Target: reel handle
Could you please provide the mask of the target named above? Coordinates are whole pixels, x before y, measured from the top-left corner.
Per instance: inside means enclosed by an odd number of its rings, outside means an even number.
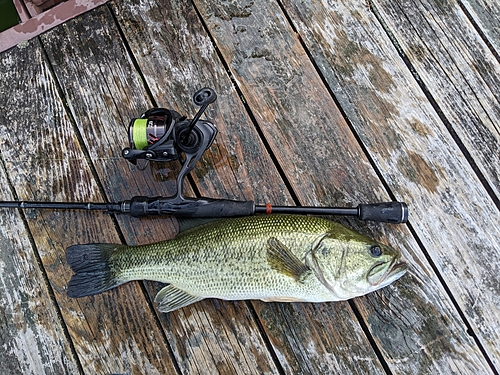
[[[212,88],[206,87],[197,91],[193,96],[193,102],[198,106],[207,106],[212,103],[216,101],[217,97],[217,94]]]
[[[186,131],[182,136],[179,143],[185,144],[189,138],[190,135],[194,127],[201,116],[208,106],[210,104],[216,101],[217,95],[215,91],[209,87],[205,87],[197,91],[193,96],[193,101],[196,105],[201,106],[197,113],[190,122]]]

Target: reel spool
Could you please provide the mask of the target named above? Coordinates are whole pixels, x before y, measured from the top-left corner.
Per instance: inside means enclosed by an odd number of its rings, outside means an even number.
[[[184,153],[184,159],[183,164],[195,157],[196,162],[204,151],[209,148],[216,136],[217,130],[213,124],[209,121],[199,119],[207,107],[217,99],[215,91],[210,88],[204,88],[193,94],[193,100],[195,104],[201,107],[193,119],[189,120],[173,110],[162,108],[151,108],[138,118],[132,119],[129,126],[129,147],[122,149],[122,156],[136,166],[139,159],[146,160],[146,164],[141,168],[144,169],[149,161],[158,162],[167,162],[181,159],[181,153]]]

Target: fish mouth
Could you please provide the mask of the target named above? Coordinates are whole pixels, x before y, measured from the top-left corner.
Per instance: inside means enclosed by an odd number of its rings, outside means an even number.
[[[398,279],[405,274],[408,268],[407,264],[401,260],[400,256],[394,258],[386,269],[380,276],[377,271],[382,268],[386,267],[387,262],[378,263],[373,266],[368,273],[367,279],[370,285],[380,288],[390,284],[394,281]]]

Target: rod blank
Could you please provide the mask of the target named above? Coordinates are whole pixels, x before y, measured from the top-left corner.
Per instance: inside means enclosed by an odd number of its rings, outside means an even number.
[[[65,210],[89,210],[110,211],[114,212],[117,207],[117,203],[100,203],[86,202],[88,203],[80,202],[47,202],[25,201],[0,201],[0,208],[7,208],[30,209],[42,209]]]

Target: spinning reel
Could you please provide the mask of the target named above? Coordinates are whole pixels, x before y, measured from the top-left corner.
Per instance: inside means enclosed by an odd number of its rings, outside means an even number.
[[[183,165],[181,172],[182,177],[191,170],[202,155],[212,144],[217,134],[217,130],[211,122],[199,119],[208,106],[216,100],[217,96],[214,90],[210,88],[203,88],[193,95],[194,104],[201,107],[194,118],[190,120],[173,110],[162,108],[151,108],[138,118],[131,120],[129,127],[129,147],[122,149],[122,156],[133,164],[138,166],[138,160],[146,160],[145,164],[138,167],[144,170],[149,161],[158,162],[165,162],[180,160]],[[184,153],[184,159],[180,156]]]

